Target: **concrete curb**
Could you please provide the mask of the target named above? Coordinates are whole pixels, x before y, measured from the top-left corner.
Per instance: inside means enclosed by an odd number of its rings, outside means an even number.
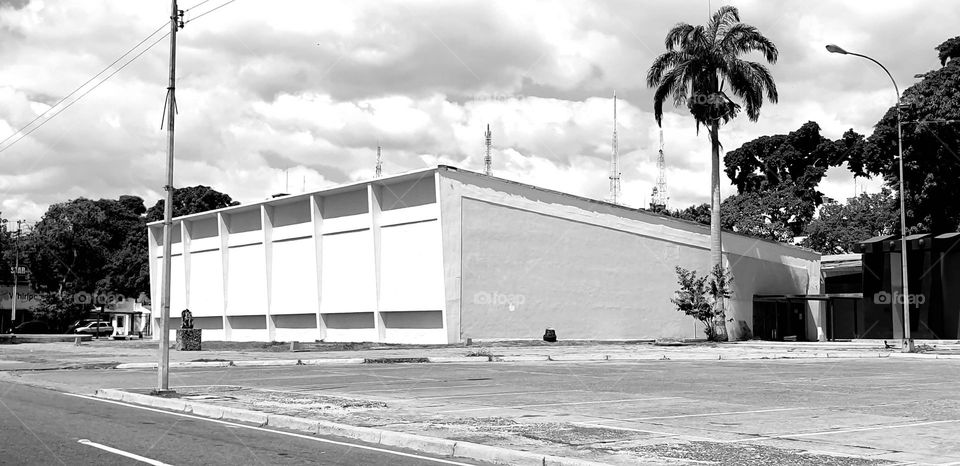
[[[570,362],[583,361],[605,361],[609,359],[609,356],[604,354],[567,354],[565,355],[552,355],[548,356],[550,361],[557,361],[561,362],[566,361]]]
[[[243,422],[315,435],[338,436],[380,445],[407,449],[440,456],[464,458],[501,464],[517,465],[598,466],[604,464],[584,460],[560,457],[485,445],[373,428],[355,426],[327,421],[306,419],[283,415],[267,414],[255,411],[213,405],[173,398],[165,398],[113,389],[98,389],[93,396],[99,398],[196,415],[209,418]]]
[[[305,359],[301,360],[301,365],[315,365],[338,364],[360,364],[364,363],[364,358],[320,358],[318,359]]]
[[[516,355],[512,356],[491,356],[490,359],[491,362],[528,362],[549,361],[551,357],[544,355]]]
[[[960,354],[940,354],[885,352],[844,352],[782,352],[735,354],[713,353],[673,353],[667,352],[640,354],[602,354],[598,353],[580,354],[486,356],[393,357],[377,358],[336,358],[248,360],[226,361],[195,361],[171,362],[169,366],[179,368],[216,367],[248,367],[293,366],[301,365],[308,366],[397,363],[471,363],[504,362],[589,362],[612,361],[685,361],[736,360],[821,359],[860,359],[893,358],[924,359],[960,359]],[[138,362],[116,364],[115,369],[157,369],[157,363]]]
[[[268,360],[250,360],[232,361],[232,365],[239,367],[266,366],[292,366],[301,365],[301,360],[297,359],[272,359]]]
[[[121,363],[116,366],[117,369],[153,369],[157,368],[158,363]]]
[[[469,363],[486,362],[490,362],[490,356],[465,356],[463,357],[427,357],[428,363]]]

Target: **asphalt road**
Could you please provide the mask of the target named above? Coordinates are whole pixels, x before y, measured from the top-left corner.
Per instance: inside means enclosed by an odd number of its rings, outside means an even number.
[[[177,369],[171,372],[171,386],[210,385],[238,385],[276,390],[348,396],[380,400],[443,416],[520,419],[530,422],[571,422],[593,427],[623,429],[642,442],[698,441],[720,446],[748,444],[821,451],[882,460],[960,465],[960,363],[955,360],[890,359],[848,359],[724,361],[671,361],[572,363],[386,364],[237,368]],[[22,380],[92,393],[98,387],[149,388],[156,382],[154,370],[79,370],[20,373]]]
[[[275,464],[374,465],[477,464],[469,461],[439,459],[417,453],[367,446],[342,439],[305,436],[133,407],[91,399],[24,385],[0,382],[0,464],[124,465],[129,464]]]

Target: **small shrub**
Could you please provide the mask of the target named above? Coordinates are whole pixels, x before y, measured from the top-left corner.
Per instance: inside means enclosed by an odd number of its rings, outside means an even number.
[[[704,331],[709,341],[726,341],[728,337],[726,329],[724,300],[731,296],[732,276],[728,270],[718,266],[714,268],[709,275],[698,276],[697,272],[677,266],[676,270],[679,287],[671,301],[679,311],[700,321],[705,327]]]

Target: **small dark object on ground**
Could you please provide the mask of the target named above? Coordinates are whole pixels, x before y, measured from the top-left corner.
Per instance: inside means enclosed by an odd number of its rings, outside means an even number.
[[[557,340],[557,336],[555,330],[551,328],[547,328],[544,334],[543,339],[544,341],[549,342],[556,342]]]
[[[184,309],[181,313],[181,329],[194,329],[193,323],[192,312],[188,309]]]
[[[177,330],[176,337],[176,350],[181,351],[201,351],[202,329],[192,329],[194,328],[186,329],[182,328]]]

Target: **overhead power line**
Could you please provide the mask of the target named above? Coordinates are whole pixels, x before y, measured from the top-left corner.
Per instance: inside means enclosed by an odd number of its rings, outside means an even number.
[[[229,0],[217,6],[200,14],[184,23],[185,24],[192,22],[202,17],[220,9],[236,1],[237,0]],[[210,0],[205,0],[205,1],[192,8],[194,8],[201,5]],[[185,10],[188,11],[190,10]]]
[[[162,40],[169,36],[169,32],[160,37],[146,48],[137,54],[103,79],[93,86],[81,94],[75,99],[58,110],[48,118],[24,133],[19,137],[15,139],[4,147],[0,148],[0,153],[4,152],[18,142],[32,133],[79,101],[88,94],[97,88],[145,53]]]
[[[46,110],[38,115],[28,123],[11,134],[0,142],[1,145],[6,142],[32,125],[52,110],[82,89],[97,78],[106,72],[125,57],[135,50],[165,27],[168,25],[164,23],[154,31],[128,50],[118,57],[112,62],[71,92],[62,98]]]
[[[118,68],[81,94],[75,99],[60,108],[44,120],[39,121],[45,116],[113,67],[169,25],[168,21],[164,23],[100,71],[54,104],[25,125],[12,133],[0,142],[0,154],[41,127],[118,73],[161,41],[170,35],[169,31],[160,37],[124,63]],[[218,6],[204,12],[187,22],[192,22],[237,0],[230,0]],[[210,1],[204,0],[185,11],[190,11]],[[2,146],[12,139],[6,146]],[[38,124],[30,128],[34,123]]]

